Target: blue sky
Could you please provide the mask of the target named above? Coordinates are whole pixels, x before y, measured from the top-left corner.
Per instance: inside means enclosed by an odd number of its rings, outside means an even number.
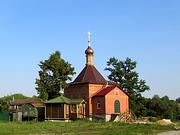
[[[109,73],[104,70],[107,60],[111,57],[115,57],[123,61],[127,56],[138,62],[137,71],[142,79],[146,80],[147,84],[151,87],[150,91],[143,94],[148,97],[152,97],[155,93],[161,96],[167,95],[174,99],[180,96],[180,22],[180,0],[153,0],[149,1],[145,0],[90,0],[27,0],[0,0],[0,68],[0,96],[16,93],[22,93],[28,96],[36,95],[35,84],[35,80],[38,76],[38,68],[39,61],[47,59],[51,53],[57,50],[61,52],[63,58],[71,63],[75,68],[77,73],[74,77],[82,70],[85,65],[85,56],[84,51],[87,47],[87,32],[91,31],[91,45],[95,52],[94,61],[98,70],[106,77]]]

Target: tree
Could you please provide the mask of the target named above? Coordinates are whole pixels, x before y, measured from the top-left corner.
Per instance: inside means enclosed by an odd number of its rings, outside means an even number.
[[[177,107],[177,114],[180,115],[180,98],[178,98],[176,99]]]
[[[150,101],[149,106],[146,107],[149,108],[149,114],[147,115],[161,118],[175,119],[177,114],[178,114],[178,107],[177,103],[173,100],[170,100],[168,96],[165,96],[161,98],[157,95],[155,95]]]
[[[130,58],[126,58],[126,60],[124,61],[119,60],[113,57],[112,59],[111,57],[107,63],[107,67],[104,69],[110,72],[110,74],[108,77],[110,80],[116,83],[120,84],[120,85],[124,91],[125,90],[129,95],[130,101],[130,106],[132,110],[135,114],[143,108],[143,104],[140,102],[142,101],[141,98],[142,98],[141,93],[145,91],[150,89],[148,85],[147,87],[145,80],[139,79],[139,75],[138,74],[135,70],[137,62],[131,60]]]
[[[39,72],[39,79],[36,79],[36,89],[39,96],[41,98],[44,100],[51,99],[61,95],[61,93],[67,86],[67,81],[70,80],[71,80],[73,74],[74,75],[75,74],[74,67],[70,66],[72,65],[70,64],[63,59],[62,60],[61,55],[59,51],[56,51],[56,52],[50,55],[49,59],[44,61],[40,61],[40,63],[39,65],[41,70]]]

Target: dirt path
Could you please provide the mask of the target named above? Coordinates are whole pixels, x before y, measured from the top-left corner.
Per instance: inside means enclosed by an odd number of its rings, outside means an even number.
[[[157,134],[158,135],[180,135],[180,130],[176,131],[170,131]]]

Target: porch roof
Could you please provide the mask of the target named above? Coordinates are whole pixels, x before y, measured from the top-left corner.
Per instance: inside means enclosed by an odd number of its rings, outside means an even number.
[[[50,104],[55,103],[59,103],[72,104],[79,104],[83,101],[80,99],[70,99],[66,97],[62,96],[61,96],[54,98],[45,102],[45,104],[47,104],[52,103]]]

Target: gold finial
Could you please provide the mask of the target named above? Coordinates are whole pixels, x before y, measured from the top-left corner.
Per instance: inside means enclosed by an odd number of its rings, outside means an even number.
[[[88,32],[88,47],[90,47],[90,32]]]

